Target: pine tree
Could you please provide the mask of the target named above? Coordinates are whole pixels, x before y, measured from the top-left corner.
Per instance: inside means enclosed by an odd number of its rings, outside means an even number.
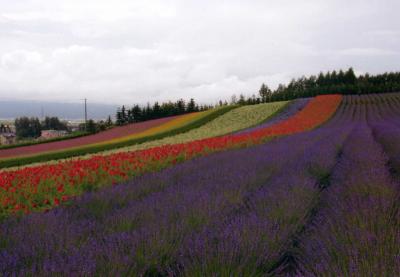
[[[189,113],[194,112],[196,109],[196,104],[193,98],[191,98],[187,106],[187,110],[185,110]]]
[[[346,73],[344,75],[345,82],[348,84],[355,84],[357,80],[357,76],[356,78],[353,68],[350,67]]]
[[[121,111],[121,120],[122,124],[125,124],[127,122],[127,118],[126,109],[124,105],[123,104]]]
[[[134,122],[139,122],[143,120],[142,115],[142,110],[139,105],[138,106],[137,104],[133,106],[132,111]]]
[[[332,71],[331,78],[331,84],[334,85],[338,84],[338,78],[337,73],[334,69],[334,71]]]
[[[185,107],[185,103],[183,99],[179,99],[181,100],[178,100],[176,104],[177,110],[177,114],[179,115],[184,114],[186,109]]]
[[[338,84],[345,84],[346,82],[345,78],[345,74],[344,74],[343,70],[340,70],[337,77],[338,81]]]
[[[240,105],[244,105],[246,103],[245,98],[246,97],[242,94],[240,94],[238,104]]]
[[[162,116],[161,113],[161,108],[158,102],[155,102],[152,111],[153,109],[152,114],[153,112],[153,118],[160,118]]]
[[[105,124],[106,124],[107,127],[111,127],[113,124],[113,122],[110,115],[109,115]]]
[[[89,121],[88,119],[87,126],[87,131],[90,133],[96,133],[97,131],[96,124],[91,118]]]
[[[263,83],[261,86],[260,91],[259,89],[259,94],[261,98],[261,101],[264,103],[269,102],[272,94],[272,92],[268,86]]]
[[[119,125],[119,126],[124,124],[123,116],[122,113],[121,108],[119,108],[117,109],[116,118],[116,124]]]
[[[133,113],[132,109],[128,109],[130,110],[127,110],[127,122],[129,123],[133,123],[134,121]]]
[[[149,120],[153,119],[153,110],[149,102],[148,102],[146,106],[146,112],[147,120]]]
[[[316,81],[317,85],[320,87],[324,86],[326,82],[325,81],[325,77],[323,73],[321,72],[320,72]]]

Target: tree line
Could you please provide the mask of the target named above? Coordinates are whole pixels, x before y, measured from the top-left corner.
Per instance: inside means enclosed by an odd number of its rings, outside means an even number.
[[[400,92],[400,72],[393,72],[374,75],[367,74],[361,75],[357,77],[354,72],[353,68],[350,68],[346,71],[340,70],[329,71],[325,73],[322,72],[317,75],[312,75],[308,77],[304,76],[296,79],[292,79],[288,84],[280,84],[275,90],[271,90],[264,82],[261,86],[256,97],[255,93],[250,97],[240,94],[239,97],[232,95],[230,104],[249,105],[269,102],[290,100],[300,98],[313,97],[318,95],[331,94],[341,94],[345,95],[356,94],[385,93],[396,92]]]
[[[312,75],[308,77],[303,76],[297,79],[293,79],[287,84],[281,84],[274,90],[270,89],[267,84],[263,83],[258,92],[248,96],[241,94],[239,96],[233,95],[229,102],[221,100],[216,105],[222,106],[230,104],[245,105],[250,105],[278,101],[283,101],[301,98],[312,97],[325,94],[355,94],[384,93],[400,91],[400,72],[393,72],[374,75],[366,74],[357,77],[352,67],[347,70],[329,71],[325,73],[321,72],[317,75]],[[188,103],[181,99],[175,102],[170,101],[160,104],[156,102],[152,105],[148,104],[144,107],[137,105],[133,105],[129,110],[125,105],[117,109],[116,118],[116,125],[121,125],[155,119],[198,111],[206,110],[214,107],[214,105],[205,105],[199,106],[192,98]]]
[[[41,136],[41,130],[53,130],[66,131],[71,132],[70,128],[66,122],[62,121],[57,117],[45,117],[45,119],[41,121],[36,117],[19,117],[21,118],[16,118],[14,123],[17,137],[21,139],[24,138],[37,138]],[[91,119],[88,120],[86,124],[84,123],[79,124],[78,131],[88,133],[94,133],[105,130],[112,127],[114,124],[110,116],[105,121],[101,120],[97,122]]]
[[[319,75],[312,75],[308,77],[303,77],[291,80],[288,85],[281,84],[273,91],[269,89],[267,85],[262,84],[259,92],[262,102],[267,102],[289,100],[299,98],[312,97],[325,94],[345,94],[343,95],[356,94],[383,93],[396,92],[400,92],[400,72],[392,72],[375,75],[365,74],[357,77],[354,72],[353,68],[350,68],[346,71],[341,70],[324,73],[320,72]]]
[[[162,103],[156,102],[152,105],[148,104],[144,107],[137,104],[134,105],[130,108],[128,108],[124,105],[117,109],[116,116],[116,125],[123,125],[129,123],[133,123],[140,122],[153,119],[157,119],[172,116],[185,114],[195,112],[207,110],[213,107],[212,105],[198,105],[193,98],[186,102],[185,100],[181,99],[175,102],[170,102],[172,101]]]
[[[18,138],[36,138],[41,136],[41,130],[68,130],[68,125],[64,122],[60,121],[58,117],[46,117],[42,122],[36,117],[21,117],[15,119],[15,123],[16,134]]]

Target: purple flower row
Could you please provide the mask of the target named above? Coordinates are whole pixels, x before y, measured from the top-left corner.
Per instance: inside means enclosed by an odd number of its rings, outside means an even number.
[[[400,132],[393,133],[395,129],[389,121],[399,120],[398,113],[400,105],[391,108],[381,99],[371,96],[356,97],[352,96],[349,100],[355,111],[354,115],[357,125],[350,135],[343,148],[341,157],[338,164],[333,170],[330,187],[322,193],[322,205],[314,225],[302,239],[302,244],[300,261],[301,265],[297,273],[307,276],[400,276],[400,270],[400,216],[398,208],[398,197],[399,185],[393,178],[387,164],[390,159],[384,151],[385,146],[380,144],[396,137],[398,142],[400,138]],[[394,154],[395,149],[391,147],[389,156]],[[376,132],[381,139],[376,140]]]

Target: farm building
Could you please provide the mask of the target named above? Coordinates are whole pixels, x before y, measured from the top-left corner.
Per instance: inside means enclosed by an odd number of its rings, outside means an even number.
[[[69,133],[68,132],[64,130],[42,130],[41,133],[41,138],[47,139],[60,137],[65,136]]]
[[[0,133],[0,145],[7,145],[14,144],[16,141],[16,135],[13,133]]]
[[[7,145],[14,144],[16,141],[16,136],[14,131],[13,133],[13,129],[8,125],[1,124],[0,127],[0,145]]]

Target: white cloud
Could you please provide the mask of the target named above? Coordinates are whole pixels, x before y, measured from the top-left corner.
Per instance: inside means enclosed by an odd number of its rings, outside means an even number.
[[[353,56],[388,56],[399,55],[400,53],[396,51],[383,49],[373,48],[351,48],[349,49],[345,49],[338,52],[340,55]]]
[[[7,70],[14,71],[20,69],[22,70],[27,69],[31,69],[36,66],[40,66],[40,63],[42,63],[42,56],[40,53],[33,51],[20,50],[16,50],[5,54],[1,56],[1,65]]]
[[[342,0],[310,1],[273,0],[231,1],[227,2],[213,1],[154,0],[144,1],[117,0],[113,1],[98,0],[78,1],[22,0],[18,1],[2,1],[0,15],[0,98],[7,98],[70,101],[86,97],[94,101],[111,103],[140,102],[194,97],[201,101],[213,102],[220,98],[229,98],[232,93],[256,93],[261,83],[266,81],[272,88],[299,75],[353,66],[359,72],[378,72],[384,70],[398,70],[398,59],[400,20],[396,13],[400,5],[397,1],[358,0],[350,2]]]

